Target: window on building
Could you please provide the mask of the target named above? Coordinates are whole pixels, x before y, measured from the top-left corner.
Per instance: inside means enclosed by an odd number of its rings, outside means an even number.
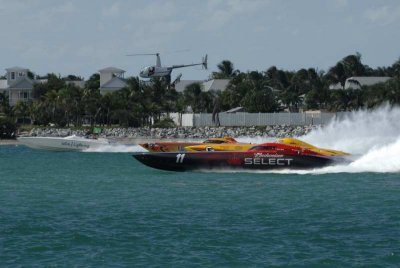
[[[18,73],[19,77],[25,76],[25,73],[21,72]]]
[[[19,95],[19,99],[21,99],[28,100],[29,98],[29,92],[20,92]]]
[[[15,80],[15,72],[11,72],[11,80]]]

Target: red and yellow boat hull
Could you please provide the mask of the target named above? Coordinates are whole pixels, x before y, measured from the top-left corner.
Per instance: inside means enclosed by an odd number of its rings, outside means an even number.
[[[142,147],[147,150],[151,152],[178,152],[185,151],[185,147],[204,145],[209,145],[232,144],[237,144],[236,140],[230,137],[224,137],[222,138],[212,138],[208,139],[203,142],[163,142],[161,141],[152,143],[148,143],[138,144]]]

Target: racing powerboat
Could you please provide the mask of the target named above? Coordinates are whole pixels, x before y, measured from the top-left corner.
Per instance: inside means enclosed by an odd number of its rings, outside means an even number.
[[[38,149],[54,151],[81,151],[98,148],[105,145],[110,145],[110,141],[106,139],[102,138],[89,138],[72,135],[65,137],[17,137],[18,141],[27,146],[34,149]]]
[[[201,142],[160,142],[148,143],[138,144],[142,147],[150,152],[174,152],[185,151],[185,147],[201,145],[205,146],[221,144],[237,144],[237,142],[234,138],[230,137],[224,137],[222,138],[210,138],[200,143]]]
[[[309,169],[321,167],[333,164],[333,163],[345,161],[345,155],[328,155],[303,147],[276,142],[257,144],[245,151],[212,151],[190,152],[136,153],[132,156],[142,163],[150,167],[163,170],[176,171],[204,170],[221,169],[261,170],[284,169]]]

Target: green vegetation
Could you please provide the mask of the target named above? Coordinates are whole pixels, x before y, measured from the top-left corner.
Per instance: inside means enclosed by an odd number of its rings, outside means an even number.
[[[163,118],[163,119],[159,121],[152,125],[153,128],[171,128],[175,127],[174,121],[172,119],[168,118]]]
[[[307,109],[319,109],[336,112],[364,108],[372,108],[385,102],[393,104],[400,104],[399,96],[400,78],[400,58],[392,66],[373,69],[361,63],[361,55],[357,53],[345,57],[325,73],[312,68],[295,71],[280,70],[273,65],[264,72],[251,71],[244,73],[234,69],[233,64],[228,61],[223,61],[218,67],[220,71],[212,76],[216,78],[230,78],[231,81],[226,91],[221,93],[222,106],[220,110],[226,110],[234,107],[243,106],[247,112],[278,112],[284,109],[295,112],[300,108]],[[386,76],[394,78],[384,83],[378,84],[360,89],[343,89],[347,78],[353,76]],[[336,90],[329,90],[329,85],[340,83],[342,89]]]
[[[228,60],[223,61],[217,65],[218,71],[212,73],[210,78],[231,80],[225,92],[204,92],[198,84],[189,85],[183,93],[179,93],[163,79],[153,79],[151,84],[140,81],[138,77],[132,77],[127,80],[127,87],[115,92],[101,95],[99,90],[100,82],[99,74],[93,74],[86,83],[84,89],[65,82],[70,81],[82,80],[79,76],[72,75],[62,78],[53,74],[47,74],[47,83],[35,84],[33,92],[34,101],[30,102],[19,102],[13,107],[9,107],[7,94],[0,93],[0,117],[9,122],[16,122],[23,124],[30,120],[36,125],[46,125],[53,124],[58,127],[79,127],[83,125],[98,126],[111,126],[115,125],[130,127],[155,126],[170,126],[174,123],[165,116],[172,112],[184,112],[190,110],[196,113],[215,113],[241,106],[248,112],[278,112],[285,109],[296,113],[300,108],[307,109],[321,109],[329,111],[341,111],[362,108],[372,108],[385,102],[393,104],[400,104],[400,59],[390,66],[373,69],[361,63],[361,55],[358,53],[344,57],[325,73],[312,68],[295,71],[281,70],[273,66],[262,72],[256,71],[241,72],[235,69],[233,63]],[[352,76],[389,76],[394,78],[384,83],[378,84],[357,90],[350,89],[329,90],[329,85],[339,83],[343,89],[346,79]]]
[[[13,121],[12,119],[4,117],[0,117],[0,139],[8,139],[15,138],[16,130],[16,125]]]

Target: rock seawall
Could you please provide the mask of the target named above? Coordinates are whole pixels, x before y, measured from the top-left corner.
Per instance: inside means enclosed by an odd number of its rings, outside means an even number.
[[[299,126],[277,125],[278,126],[254,127],[187,127],[165,128],[104,128],[100,136],[108,138],[129,138],[152,139],[202,139],[214,137],[232,136],[233,137],[274,137],[278,138],[287,137],[296,137],[304,135],[308,133],[312,130],[321,127],[315,125]],[[23,135],[32,136],[60,136],[62,137],[75,134],[76,135],[82,136],[86,134],[88,130],[76,130],[65,128],[34,128],[28,133],[23,133]]]

